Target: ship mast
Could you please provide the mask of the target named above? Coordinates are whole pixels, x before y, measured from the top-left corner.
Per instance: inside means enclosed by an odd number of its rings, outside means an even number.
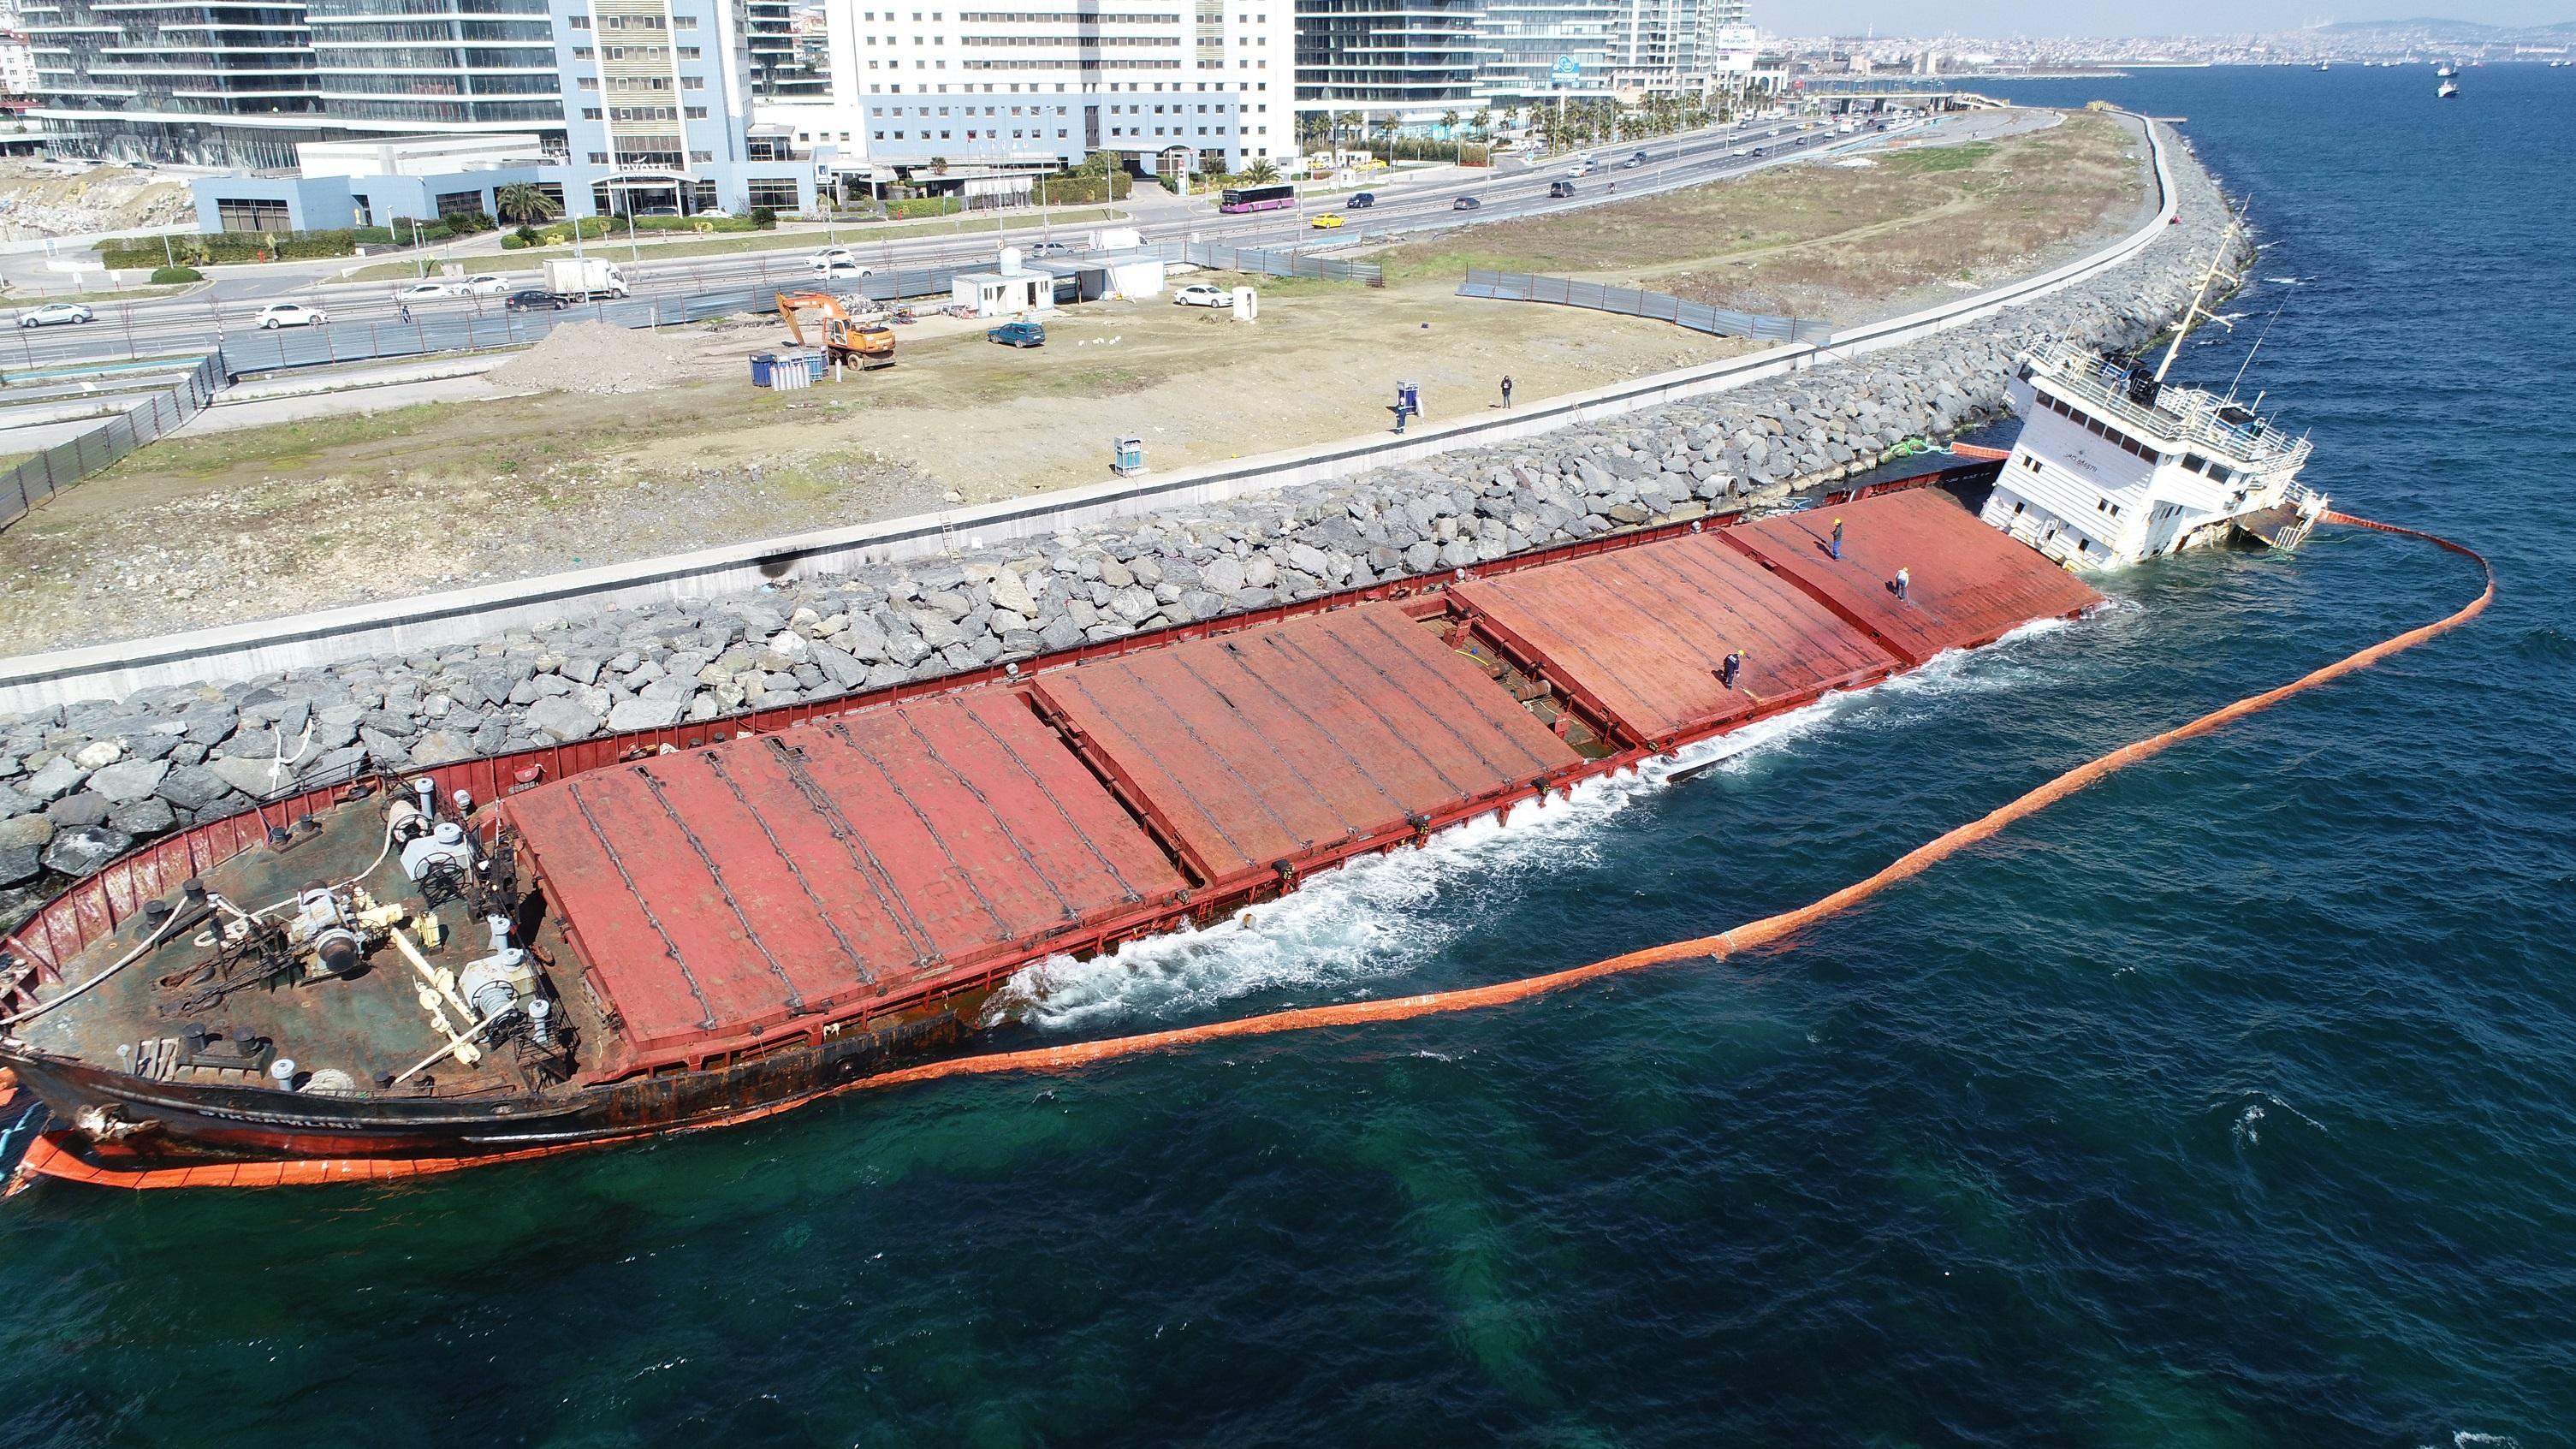
[[[2193,299],[2176,328],[2174,339],[2154,375],[2155,382],[2161,384],[2178,356],[2180,348],[2193,325],[2201,319],[2218,320],[2202,306],[2213,283],[2223,278],[2232,284],[2238,281],[2238,277],[2223,270],[2221,263],[2226,256],[2229,244],[2237,234],[2239,223],[2231,217],[2200,280]]]

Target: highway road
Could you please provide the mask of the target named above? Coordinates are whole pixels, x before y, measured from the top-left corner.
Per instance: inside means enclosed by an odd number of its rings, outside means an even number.
[[[630,264],[628,248],[606,241],[591,250],[621,264],[634,288],[633,297],[555,312],[509,313],[498,296],[413,302],[406,322],[393,295],[401,283],[330,281],[343,262],[284,264],[246,276],[241,268],[187,295],[94,306],[96,319],[86,324],[11,329],[0,341],[0,372],[19,380],[56,369],[224,348],[235,372],[533,342],[559,321],[592,318],[637,327],[768,309],[775,289],[812,287],[806,248],[657,261],[646,248],[640,265]],[[1575,197],[1549,198],[1549,183],[1566,178],[1576,156],[1559,156],[1535,165],[1510,162],[1488,173],[1389,174],[1372,207],[1352,211],[1341,198],[1309,200],[1297,211],[1222,217],[1209,199],[1163,202],[1140,191],[1131,221],[1152,241],[1202,240],[1238,247],[1338,249],[1401,234],[1543,214],[1740,175],[1771,165],[1793,164],[1821,151],[1987,138],[2054,122],[2045,112],[1975,112],[1949,116],[1929,126],[1841,136],[1784,122],[1752,122],[1672,138],[1591,148],[1599,170],[1575,182]],[[999,245],[1086,238],[1095,226],[1049,228],[1033,221],[1011,232],[847,242],[879,275],[830,289],[888,297],[894,271],[991,265]],[[328,312],[326,325],[259,331],[251,318],[266,301],[297,300]],[[456,258],[470,270],[508,267],[508,252]],[[1310,218],[1328,207],[1347,219],[1341,231],[1315,230]],[[1619,164],[1641,150],[1649,161],[1625,170]],[[1454,208],[1461,195],[1479,201],[1472,213]]]

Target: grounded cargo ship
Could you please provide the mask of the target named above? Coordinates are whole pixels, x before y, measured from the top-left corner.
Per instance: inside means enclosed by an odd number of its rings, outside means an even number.
[[[232,1185],[394,1176],[752,1118],[922,1059],[977,1050],[980,1007],[1021,968],[1224,917],[1355,855],[1413,846],[1441,830],[2046,619],[2081,612],[2099,596],[2043,555],[1984,525],[1945,487],[1899,486],[1768,519],[1696,519],[868,695],[340,784],[186,832],[136,852],[49,906],[4,946],[1,1059],[56,1115],[27,1166],[90,1181]],[[1939,476],[1952,489],[1991,485],[1990,462]]]

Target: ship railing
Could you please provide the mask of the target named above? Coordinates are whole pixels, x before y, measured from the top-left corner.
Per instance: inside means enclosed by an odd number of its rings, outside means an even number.
[[[2082,398],[2086,405],[2139,431],[2187,445],[2203,445],[2249,467],[2265,471],[2302,464],[2310,453],[2309,439],[2288,439],[2256,427],[2230,422],[2218,415],[2219,401],[2197,388],[2166,388],[2155,407],[2141,404],[2127,396],[2124,373],[2110,368],[2097,357],[2059,340],[2034,347],[2030,360],[2049,371],[2051,383]]]

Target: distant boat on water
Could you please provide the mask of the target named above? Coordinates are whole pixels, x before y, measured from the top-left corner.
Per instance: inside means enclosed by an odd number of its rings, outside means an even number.
[[[2454,81],[2444,79],[2437,90],[2437,99],[2452,99],[2457,97],[2459,93],[2459,88]]]

